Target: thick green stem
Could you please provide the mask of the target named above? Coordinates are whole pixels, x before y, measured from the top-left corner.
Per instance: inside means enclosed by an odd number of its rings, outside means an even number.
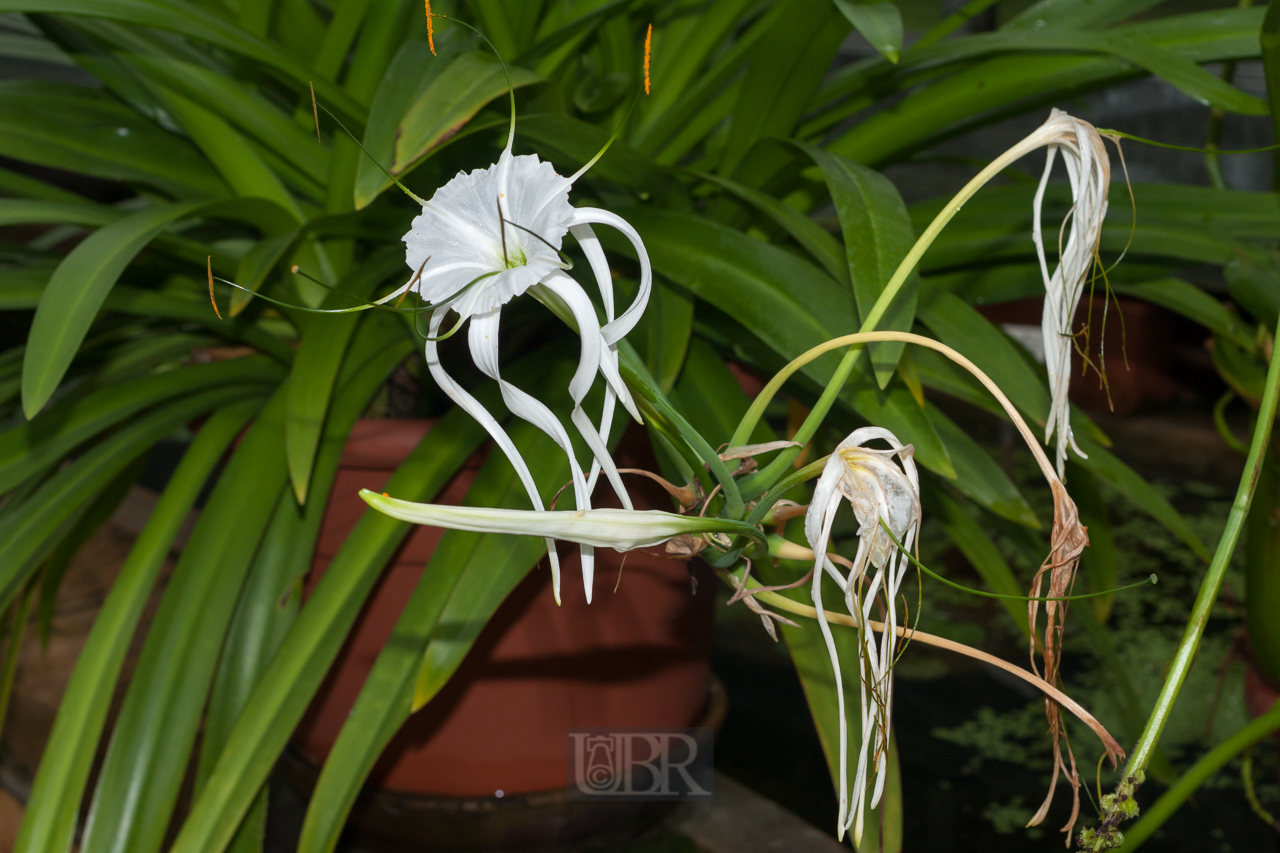
[[[1149,808],[1141,818],[1126,834],[1123,851],[1134,851],[1161,826],[1177,809],[1188,798],[1211,776],[1237,755],[1280,727],[1280,701],[1268,711],[1248,724],[1207,753]]]
[[[980,188],[1009,165],[1048,141],[1038,130],[994,160],[957,193],[924,231],[904,258],[864,320],[859,331],[865,333],[874,331],[919,261],[940,233],[963,206]],[[862,343],[849,348],[816,404],[793,438],[803,447],[811,440],[826,417],[855,366],[863,348]],[[766,408],[787,378],[781,373],[771,380],[751,404],[731,438],[731,445],[745,444],[762,417]],[[743,484],[744,495],[749,499],[765,492],[784,475],[799,452],[799,447],[783,451],[768,465],[749,479],[750,486]]]
[[[1207,623],[1221,587],[1224,575],[1244,526],[1263,468],[1277,408],[1278,390],[1280,386],[1280,347],[1271,358],[1264,392],[1245,467],[1226,525],[1207,573],[1203,580],[1182,639],[1168,669],[1164,684],[1142,735],[1126,767],[1124,779],[1130,779],[1144,771],[1153,754],[1183,683],[1195,658]]]
[[[1280,601],[1280,510],[1280,472],[1274,451],[1265,458],[1254,497],[1253,507],[1246,522],[1245,535],[1247,622],[1251,650],[1257,670],[1271,683],[1280,683]]]

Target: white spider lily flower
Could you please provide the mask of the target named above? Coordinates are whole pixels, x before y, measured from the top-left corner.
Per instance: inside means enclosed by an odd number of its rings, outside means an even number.
[[[1045,442],[1057,433],[1056,465],[1059,476],[1063,476],[1069,447],[1082,457],[1088,458],[1075,443],[1070,425],[1069,390],[1073,341],[1071,327],[1087,277],[1097,256],[1103,222],[1107,211],[1110,180],[1110,162],[1101,136],[1091,124],[1054,109],[1046,123],[1032,136],[1043,136],[1048,149],[1044,171],[1034,199],[1033,236],[1046,292],[1042,317],[1042,331],[1045,359],[1051,391],[1051,406],[1045,429]],[[1041,221],[1043,198],[1056,157],[1060,151],[1066,167],[1073,199],[1069,230],[1064,244],[1059,238],[1060,262],[1051,274],[1046,260]]]
[[[749,536],[767,551],[767,542],[760,531],[744,522],[727,519],[675,514],[661,511],[642,511],[606,508],[574,511],[534,511],[479,507],[449,506],[410,502],[363,489],[359,494],[371,507],[391,517],[412,523],[475,532],[548,537],[577,543],[584,547],[608,547],[620,552],[654,546],[683,535],[724,534]]]
[[[816,485],[805,519],[805,535],[820,564],[813,577],[812,596],[835,675],[840,723],[839,764],[839,838],[853,825],[855,842],[862,837],[868,777],[876,774],[870,805],[874,809],[882,796],[886,777],[892,702],[892,670],[897,652],[897,617],[895,600],[910,563],[881,525],[882,519],[906,549],[914,547],[921,520],[918,476],[911,445],[904,445],[889,431],[878,427],[865,427],[852,432],[831,455]],[[848,611],[859,623],[861,722],[861,744],[852,792],[856,799],[851,810],[847,780],[847,736],[843,684],[838,656],[822,602],[821,584],[824,570],[843,590]],[[826,556],[833,524],[842,499],[849,501],[858,524],[859,548],[847,575]],[[866,626],[877,598],[883,603],[887,626],[878,639]],[[863,446],[876,438],[889,443],[891,450],[881,450]],[[876,569],[868,584],[869,567]]]
[[[626,510],[633,506],[606,446],[617,400],[639,421],[641,417],[619,373],[617,343],[636,325],[647,304],[652,284],[651,264],[639,234],[621,218],[605,210],[571,207],[568,192],[587,167],[566,179],[535,155],[512,155],[514,127],[496,165],[455,176],[424,203],[405,238],[407,263],[416,275],[392,297],[412,288],[433,307],[425,356],[430,371],[442,390],[483,425],[514,466],[536,511],[544,506],[525,462],[495,418],[447,374],[439,359],[438,344],[444,319],[451,310],[459,314],[459,323],[469,321],[468,340],[473,361],[484,374],[498,382],[505,404],[512,413],[544,430],[569,455],[576,510],[590,510],[592,490],[602,469]],[[545,404],[501,378],[498,345],[502,306],[539,284],[571,310],[582,341],[579,366],[568,388],[574,404],[571,419],[594,455],[586,473],[574,455],[567,431]],[[640,265],[640,286],[634,302],[616,317],[612,277],[592,224],[605,224],[622,232],[634,246]],[[567,272],[560,251],[565,233],[572,233],[587,257],[601,293],[607,323],[601,326],[589,296]],[[598,427],[581,408],[598,372],[606,379],[604,403]],[[592,601],[593,546],[583,542],[581,554],[587,602]],[[552,538],[547,538],[556,601],[560,601],[559,564]]]

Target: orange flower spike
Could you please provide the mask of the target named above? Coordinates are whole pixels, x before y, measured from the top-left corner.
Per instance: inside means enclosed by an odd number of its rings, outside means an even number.
[[[644,86],[645,94],[648,95],[651,87],[650,82],[651,48],[653,28],[652,24],[650,24],[647,31],[644,48]]]
[[[214,288],[214,280],[212,275],[211,260],[211,256],[207,256],[207,263],[208,285],[211,303],[216,315],[219,320],[223,319],[216,303]]]
[[[437,55],[434,45],[433,16],[431,9],[430,0],[424,0],[427,26],[427,31],[430,51],[433,55]]]

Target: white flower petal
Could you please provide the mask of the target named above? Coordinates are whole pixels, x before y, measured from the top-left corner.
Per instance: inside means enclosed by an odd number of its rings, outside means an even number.
[[[544,506],[530,471],[514,443],[493,416],[479,402],[449,376],[439,361],[437,338],[446,312],[438,311],[433,314],[429,324],[429,336],[426,346],[426,360],[430,373],[442,390],[461,408],[479,423],[484,428],[510,461],[527,493],[535,511],[542,511]],[[560,566],[553,539],[547,537],[546,541],[553,579],[553,589],[557,603],[560,603]]]
[[[602,342],[594,306],[577,282],[562,271],[548,277],[543,285],[563,300],[573,313],[578,326],[582,343],[579,366],[570,385],[570,394],[574,402],[571,418],[592,451],[596,462],[600,464],[625,509],[632,509],[632,503],[609,453],[606,443],[580,405],[590,388],[599,369]]]
[[[471,318],[468,337],[473,360],[480,370],[498,383],[504,402],[512,414],[525,420],[542,430],[560,446],[568,458],[574,490],[576,508],[582,510],[592,508],[584,474],[575,457],[571,441],[562,424],[550,409],[531,395],[501,378],[498,359],[498,335],[500,320],[500,308]],[[594,572],[593,554],[587,549],[582,549],[580,556],[587,601],[591,603]]]
[[[610,346],[625,337],[637,324],[647,304],[652,288],[652,270],[647,251],[637,231],[622,218],[610,212],[593,208],[576,209],[570,225],[602,224],[615,228],[624,234],[632,244],[637,254],[641,272],[638,292],[632,304],[615,320],[606,325],[602,331]]]

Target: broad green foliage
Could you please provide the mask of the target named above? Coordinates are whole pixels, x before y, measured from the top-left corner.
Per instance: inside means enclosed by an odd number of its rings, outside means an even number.
[[[766,376],[810,347],[857,328],[942,200],[908,206],[877,168],[999,117],[1064,101],[1071,94],[1153,73],[1198,102],[1241,114],[1265,114],[1268,105],[1202,67],[1204,63],[1265,55],[1269,80],[1276,80],[1275,3],[1260,48],[1261,8],[1152,16],[1150,0],[1040,0],[995,32],[958,36],[952,20],[904,50],[902,18],[893,2],[794,0],[629,3],[622,0],[436,0],[433,53],[419,0],[0,0],[0,13],[25,14],[29,29],[0,37],[0,54],[78,65],[100,86],[13,79],[0,84],[0,156],[110,183],[107,203],[10,169],[0,172],[0,225],[47,226],[51,236],[6,245],[0,263],[0,308],[33,316],[27,343],[0,356],[0,606],[36,588],[51,602],[70,554],[111,511],[153,444],[188,427],[197,431],[97,619],[55,722],[17,844],[21,853],[66,853],[87,810],[81,849],[93,853],[156,853],[172,828],[179,853],[258,850],[265,811],[263,784],[409,526],[369,511],[306,602],[284,594],[308,569],[346,435],[402,367],[428,384],[424,414],[441,418],[387,486],[399,498],[430,501],[483,441],[483,429],[441,401],[421,367],[423,317],[385,312],[318,314],[270,303],[339,309],[385,294],[408,279],[399,241],[417,211],[382,170],[427,199],[458,171],[488,167],[506,139],[508,73],[518,107],[516,153],[535,152],[567,175],[612,145],[574,189],[574,201],[614,210],[639,230],[655,266],[649,313],[621,347],[622,365],[666,473],[720,492],[708,511],[741,520],[773,483],[752,479],[749,492],[717,454],[748,405],[734,372]],[[309,853],[332,851],[360,785],[400,722],[444,685],[503,598],[537,562],[542,543],[452,532],[443,538],[321,775],[300,844]],[[1136,184],[1136,228],[1119,191],[1103,234],[1103,257],[1130,256],[1111,276],[1115,290],[1185,313],[1216,334],[1215,362],[1242,395],[1261,394],[1255,329],[1177,273],[1196,263],[1230,264],[1231,295],[1260,321],[1274,324],[1275,264],[1262,248],[1280,226],[1276,196]],[[986,391],[934,355],[880,342],[847,382],[812,450],[820,456],[857,424],[878,423],[913,445],[925,479],[925,507],[994,592],[1021,592],[978,517],[1042,531],[1047,525],[990,455],[935,406],[936,393],[991,408]],[[1038,294],[1027,188],[984,189],[945,230],[878,325],[930,334],[966,354],[996,380],[1031,423],[1043,426],[1050,405],[1042,368],[973,306]],[[576,361],[575,336],[538,305],[511,310],[504,370],[520,387],[562,388]],[[1107,437],[1078,412],[1079,476],[1106,483],[1205,557],[1206,548],[1163,496],[1106,450]],[[118,685],[125,652],[169,548],[210,474],[221,473],[166,591],[130,684]],[[836,719],[830,667],[813,624],[784,632],[833,767]],[[505,459],[494,454],[479,472],[467,503],[527,509],[527,499]],[[513,428],[546,499],[566,476],[543,433]],[[809,364],[784,390],[796,408],[813,406],[840,360],[835,353]],[[901,783],[894,768],[877,826],[886,851],[901,849]],[[831,70],[839,46],[855,27],[883,56]],[[602,229],[622,292],[634,287],[633,248]],[[171,827],[183,773],[198,768],[190,815]],[[653,22],[652,94],[643,96],[642,43]],[[1105,553],[1088,566],[1092,584],[1106,586],[1115,568]],[[98,744],[110,744],[95,788],[87,787]],[[773,409],[752,440],[782,437]],[[506,72],[482,39],[449,18],[478,26],[506,62]],[[105,729],[111,697],[126,696],[115,729]],[[1051,188],[1050,216],[1066,213],[1067,198]],[[496,389],[479,382],[473,392],[496,407]],[[192,350],[234,357],[192,364]],[[1009,615],[1025,629],[1025,607],[1009,604]],[[1103,542],[1105,511],[1088,521]],[[793,580],[798,566],[783,564],[776,580]]]

